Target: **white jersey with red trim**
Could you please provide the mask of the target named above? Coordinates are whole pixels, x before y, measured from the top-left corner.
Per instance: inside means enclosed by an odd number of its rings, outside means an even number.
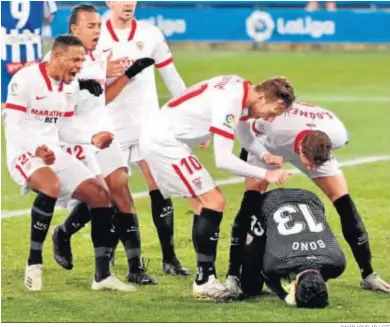
[[[100,96],[97,97],[93,95],[87,90],[81,90],[75,104],[75,117],[73,118],[73,122],[79,125],[79,128],[87,128],[94,127],[97,132],[104,130],[110,132],[112,128],[105,104],[105,95],[104,91]],[[81,70],[77,76],[77,80],[86,80],[91,79],[99,82],[104,90],[106,82],[107,62],[107,56],[102,50],[97,50],[93,51],[88,51],[82,66]],[[45,55],[44,61],[48,61],[50,58],[51,51]]]
[[[138,142],[141,127],[148,118],[159,110],[159,105],[156,85],[154,68],[151,67],[146,69],[129,82],[127,86],[120,93],[115,100],[107,105],[108,111],[112,119],[114,125],[116,137],[120,142],[129,144]],[[155,60],[157,68],[161,68],[172,63],[172,55],[163,35],[155,26],[145,22],[132,21],[132,27],[128,29],[114,29],[110,19],[103,25],[99,45],[105,52],[109,53],[111,60],[129,56],[131,61],[144,57],[150,57]],[[108,83],[113,82],[110,79]]]
[[[168,144],[173,140],[177,140],[186,144],[190,147],[196,146],[210,139],[214,133],[225,137],[234,141],[234,132],[235,126],[241,117],[246,101],[250,83],[239,76],[233,75],[220,76],[207,80],[201,82],[187,89],[182,95],[171,100],[146,124],[145,129],[152,133],[152,137],[160,144]]]
[[[7,163],[10,164],[15,161],[22,151],[34,154],[37,147],[43,144],[55,147],[59,146],[59,129],[57,125],[63,120],[67,120],[74,115],[74,100],[78,97],[79,87],[77,80],[68,85],[54,80],[47,75],[45,64],[43,63],[24,68],[15,74],[10,83],[6,106],[5,123],[5,132],[7,152]],[[12,115],[15,113],[21,113],[24,115]]]
[[[284,155],[291,153],[294,157],[298,150],[298,146],[308,131],[315,130],[320,130],[327,134],[332,141],[333,149],[339,148],[345,145],[349,139],[349,135],[344,125],[336,115],[332,112],[319,106],[303,103],[295,102],[290,110],[277,118],[271,122],[260,119],[250,121],[252,130],[257,136],[261,136],[262,142],[266,148],[274,150],[275,149],[282,151]]]

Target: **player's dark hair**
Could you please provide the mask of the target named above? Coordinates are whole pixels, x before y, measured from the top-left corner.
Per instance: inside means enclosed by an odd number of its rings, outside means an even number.
[[[323,164],[327,161],[331,159],[332,153],[332,143],[328,135],[321,131],[315,130],[317,131],[312,131],[307,134],[302,140],[301,145],[302,152],[306,157],[309,161],[319,166]]]
[[[295,96],[293,87],[289,81],[284,77],[280,76],[276,76],[268,79],[264,81],[260,84],[255,87],[256,92],[264,92],[267,99],[272,100],[282,100],[286,107],[289,108],[295,100]]]
[[[70,47],[71,46],[83,46],[83,45],[80,39],[75,36],[66,34],[67,35],[60,35],[55,38],[52,47],[52,51],[59,47],[66,48]]]
[[[325,308],[328,304],[328,296],[327,285],[319,271],[314,270],[310,270],[303,273],[299,278],[296,287],[295,294],[295,298],[297,307],[304,308]]]
[[[71,33],[71,26],[75,24],[77,24],[78,14],[81,12],[94,12],[98,13],[98,11],[96,7],[92,5],[88,4],[81,4],[76,6],[75,6],[72,8],[71,15],[70,15],[68,23],[69,33]]]

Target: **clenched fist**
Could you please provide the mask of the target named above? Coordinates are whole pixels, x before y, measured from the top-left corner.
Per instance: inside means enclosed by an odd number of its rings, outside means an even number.
[[[272,165],[279,168],[284,164],[284,160],[282,156],[274,155],[273,155],[269,153],[265,153],[267,154],[263,155],[263,159],[264,163],[268,165]]]
[[[273,183],[278,185],[282,184],[288,180],[291,174],[286,170],[284,169],[277,169],[275,170],[268,170],[265,176],[265,180],[269,182],[269,183]]]
[[[41,158],[45,165],[50,165],[54,164],[55,160],[55,155],[53,151],[49,149],[46,145],[41,145],[40,147],[39,145],[35,151],[35,156]]]
[[[93,144],[100,149],[102,149],[106,148],[110,146],[114,138],[114,136],[112,133],[108,132],[100,132],[98,133],[93,135],[92,138],[91,143]]]

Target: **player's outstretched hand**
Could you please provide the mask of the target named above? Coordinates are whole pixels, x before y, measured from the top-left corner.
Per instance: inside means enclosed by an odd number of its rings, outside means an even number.
[[[109,147],[112,142],[114,138],[114,136],[112,133],[108,132],[100,132],[98,133],[93,135],[92,138],[91,143],[93,144],[100,149],[103,149]]]
[[[87,90],[93,95],[97,97],[101,95],[103,92],[103,88],[99,82],[95,80],[91,79],[86,79],[88,80],[79,80],[80,90]]]
[[[269,183],[273,183],[278,185],[282,184],[288,180],[290,176],[290,174],[287,170],[283,169],[278,169],[274,170],[268,170],[265,176],[265,180],[269,182]]]
[[[270,153],[266,153],[263,157],[263,159],[264,163],[268,165],[272,165],[278,168],[282,167],[283,163],[284,165],[284,160],[282,156],[274,155],[273,155]]]
[[[54,164],[55,160],[55,155],[53,151],[49,149],[46,145],[40,145],[42,146],[38,146],[35,152],[35,156],[41,158],[43,162],[47,165],[51,165]]]
[[[132,65],[126,70],[125,75],[130,79],[134,77],[141,72],[146,68],[153,65],[155,63],[154,59],[150,58],[141,58],[134,61],[133,65]]]

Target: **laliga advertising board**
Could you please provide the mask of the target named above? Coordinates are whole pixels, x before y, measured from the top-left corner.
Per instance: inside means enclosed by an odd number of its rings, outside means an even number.
[[[335,12],[322,11],[310,12],[293,9],[255,10],[247,8],[145,8],[139,7],[136,11],[137,20],[144,20],[158,27],[170,42],[180,41],[209,42],[260,42],[281,43],[285,42],[302,43],[390,43],[390,11],[382,10],[339,10]],[[57,14],[51,26],[53,35],[67,33],[67,27],[64,23],[69,17],[70,9],[62,7]],[[99,10],[105,19],[110,14],[104,7]]]

